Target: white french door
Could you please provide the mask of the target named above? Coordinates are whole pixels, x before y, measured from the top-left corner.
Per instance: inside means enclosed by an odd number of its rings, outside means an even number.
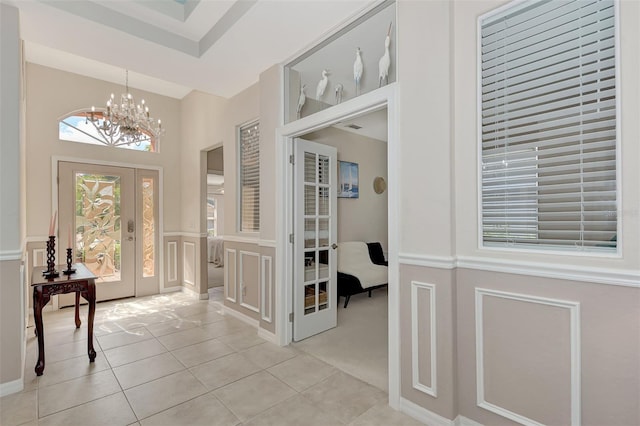
[[[73,251],[73,262],[83,262],[98,278],[96,282],[97,301],[115,299],[157,292],[159,267],[157,218],[158,214],[158,172],[131,168],[68,162],[58,162],[58,202],[59,216],[58,263],[63,264],[66,258],[66,248],[71,247]],[[74,305],[74,294],[59,295],[59,306]]]
[[[294,145],[295,158],[294,175],[294,303],[293,338],[298,341],[337,326],[337,265],[336,261],[337,235],[337,183],[337,148],[295,138]]]

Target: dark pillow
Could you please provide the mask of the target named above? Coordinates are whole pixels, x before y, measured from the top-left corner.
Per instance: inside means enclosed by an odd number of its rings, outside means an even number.
[[[379,265],[383,265],[388,266],[388,262],[385,259],[381,244],[378,242],[367,243],[369,253],[372,263]]]

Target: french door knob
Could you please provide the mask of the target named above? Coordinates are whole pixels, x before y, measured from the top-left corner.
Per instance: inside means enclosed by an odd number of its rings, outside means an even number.
[[[338,245],[335,243],[333,243],[331,247],[333,248],[331,249],[335,249],[333,250],[337,249]]]

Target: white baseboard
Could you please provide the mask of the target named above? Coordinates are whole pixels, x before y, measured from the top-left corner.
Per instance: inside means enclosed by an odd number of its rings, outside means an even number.
[[[180,286],[170,286],[172,287],[168,287],[162,288],[160,290],[160,294],[178,292],[182,290],[182,287]]]
[[[235,318],[240,320],[253,327],[257,329],[257,335],[267,341],[276,345],[280,345],[275,334],[259,326],[259,321],[252,318],[223,304],[224,303],[220,302],[221,308],[224,313],[234,317]]]
[[[202,294],[195,291],[187,287],[183,286],[181,288],[183,292],[184,292],[190,295],[199,300],[208,300],[209,298],[209,294],[207,293]]]
[[[275,334],[263,328],[258,327],[258,336],[266,340],[271,343],[276,344],[274,345],[279,345],[278,339],[277,338]]]
[[[21,378],[10,382],[0,383],[0,397],[22,391],[24,389],[24,385],[23,378]]]
[[[400,411],[412,417],[417,420],[430,426],[455,426],[455,421],[446,418],[430,411],[402,397],[400,399]]]
[[[259,328],[259,321],[252,318],[221,303],[220,302],[224,314],[232,316],[237,319],[244,322],[249,325],[257,329]]]
[[[461,415],[458,415],[455,421],[455,426],[483,426],[482,424],[473,420],[468,418]]]

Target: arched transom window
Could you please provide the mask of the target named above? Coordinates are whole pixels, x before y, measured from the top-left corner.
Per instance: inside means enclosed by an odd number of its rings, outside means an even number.
[[[135,138],[120,130],[119,127],[105,125],[104,111],[96,110],[79,110],[71,113],[59,120],[59,139],[67,141],[130,149],[141,151],[154,152],[158,152],[157,139],[152,133],[145,129],[137,129]]]

